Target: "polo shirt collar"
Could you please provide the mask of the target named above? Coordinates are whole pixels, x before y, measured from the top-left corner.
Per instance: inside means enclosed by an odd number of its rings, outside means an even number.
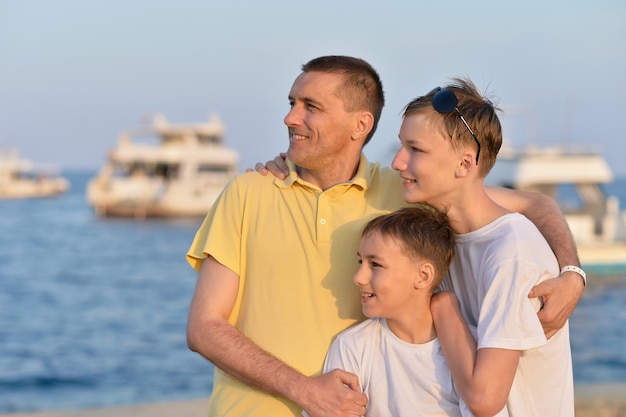
[[[357,186],[365,191],[371,182],[372,173],[370,168],[370,164],[364,153],[361,152],[359,164],[356,174],[347,184]],[[281,188],[290,188],[294,183],[298,182],[304,185],[310,186],[310,184],[305,182],[301,179],[298,176],[295,165],[292,161],[287,158],[286,163],[290,172],[288,176],[283,180],[276,178],[274,183]]]

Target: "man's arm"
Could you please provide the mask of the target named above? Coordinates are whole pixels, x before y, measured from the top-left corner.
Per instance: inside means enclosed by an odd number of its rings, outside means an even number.
[[[367,401],[360,389],[356,376],[343,371],[336,371],[313,378],[307,377],[263,350],[228,323],[228,319],[236,300],[239,284],[238,275],[209,256],[203,263],[198,275],[198,279],[190,307],[187,328],[187,339],[189,348],[203,356],[226,373],[249,385],[256,387],[273,395],[277,395],[290,399],[304,409],[313,417],[332,415],[362,415]]]
[[[561,268],[567,265],[580,266],[575,242],[568,225],[557,203],[551,198],[543,194],[519,191],[496,187],[487,187],[488,194],[494,201],[512,211],[519,212],[531,220],[541,232],[555,254]],[[546,280],[532,289],[529,297],[543,297],[544,306],[538,314],[547,337],[551,337],[564,325],[575,309],[583,293],[585,285],[581,276],[575,272],[564,272],[559,279]]]
[[[455,385],[459,393],[474,416],[494,416],[505,407],[516,372],[521,354],[519,350],[512,350],[492,348],[484,348],[477,351],[477,345],[466,323],[463,318],[458,300],[453,292],[440,292],[433,295],[431,302],[431,309],[434,323],[439,341]]]

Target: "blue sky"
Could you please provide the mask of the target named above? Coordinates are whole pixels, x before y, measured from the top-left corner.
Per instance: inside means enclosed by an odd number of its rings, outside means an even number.
[[[206,121],[210,113],[219,113],[227,128],[227,143],[242,153],[242,169],[268,159],[287,147],[287,133],[282,121],[288,109],[287,93],[303,62],[320,55],[343,54],[365,58],[380,72],[388,101],[375,139],[365,148],[369,158],[387,161],[397,141],[401,109],[408,101],[455,76],[469,75],[480,88],[496,97],[507,112],[502,118],[506,136],[514,144],[592,146],[605,154],[617,176],[626,176],[622,155],[626,155],[626,3],[622,0],[504,2],[500,1],[394,2],[389,1],[319,0],[315,2],[162,0],[40,0],[0,0],[0,145],[19,147],[23,156],[40,163],[53,163],[65,169],[98,167],[122,130],[139,124],[149,114],[162,113],[172,122]]]

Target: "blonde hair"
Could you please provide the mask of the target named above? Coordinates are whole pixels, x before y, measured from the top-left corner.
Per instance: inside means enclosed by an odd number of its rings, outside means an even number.
[[[480,144],[480,158],[478,164],[479,172],[482,176],[486,176],[495,164],[498,153],[502,144],[502,128],[497,113],[500,109],[495,106],[491,100],[481,95],[472,81],[468,78],[453,78],[451,83],[440,88],[452,91],[458,100],[457,108],[459,112],[453,111],[442,114],[433,109],[432,100],[438,89],[433,90],[424,96],[417,97],[404,107],[403,118],[411,115],[421,113],[428,113],[442,121],[442,131],[449,139],[453,149],[458,149],[462,146],[476,146],[474,139],[460,118],[459,113],[464,117]]]

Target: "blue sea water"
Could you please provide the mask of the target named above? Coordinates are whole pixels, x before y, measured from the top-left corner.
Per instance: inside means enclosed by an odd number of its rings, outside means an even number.
[[[85,185],[91,173],[69,173],[72,190],[63,197],[42,200],[0,201],[0,412],[89,407],[203,397],[209,394],[212,381],[212,368],[209,363],[187,349],[185,337],[186,314],[195,283],[195,273],[183,258],[201,219],[182,221],[159,221],[105,220],[96,218],[85,202]]]
[[[212,365],[187,349],[185,338],[186,315],[195,282],[195,273],[184,260],[184,255],[201,220],[110,220],[96,218],[85,202],[85,184],[93,173],[74,172],[65,174],[72,182],[71,192],[58,198],[38,200],[0,201],[0,413],[7,412],[81,408],[208,397],[212,383]],[[588,287],[571,321],[571,335],[576,383],[626,382],[626,270],[590,277]],[[626,179],[615,182],[608,190],[626,204],[626,183]]]

